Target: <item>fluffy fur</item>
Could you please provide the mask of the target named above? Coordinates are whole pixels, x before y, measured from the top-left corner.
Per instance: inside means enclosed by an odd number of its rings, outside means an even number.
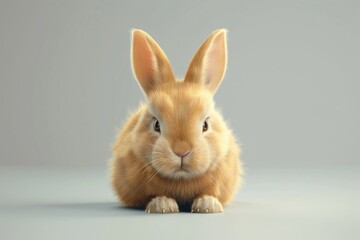
[[[132,30],[132,65],[134,74],[139,84],[147,96],[147,103],[140,106],[121,129],[113,146],[113,158],[111,162],[111,177],[113,188],[119,199],[125,206],[132,207],[146,208],[146,212],[179,212],[178,204],[192,204],[192,212],[222,212],[222,205],[230,201],[241,181],[242,170],[239,158],[240,151],[236,141],[221,115],[214,106],[213,96],[221,82],[225,73],[227,56],[226,43],[226,30],[218,30],[212,33],[196,52],[183,80],[176,80],[167,57],[156,42],[146,32],[139,30]],[[160,133],[153,128],[158,120]]]

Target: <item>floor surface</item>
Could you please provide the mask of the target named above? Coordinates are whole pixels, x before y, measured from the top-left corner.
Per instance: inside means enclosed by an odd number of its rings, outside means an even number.
[[[10,240],[15,239],[151,239],[308,239],[360,239],[360,167],[317,169],[247,169],[246,182],[233,203],[225,209],[224,213],[211,215],[186,213],[172,214],[147,214],[143,211],[124,208],[118,205],[108,182],[106,169],[60,168],[49,168],[41,167],[33,168],[0,166],[0,239]]]

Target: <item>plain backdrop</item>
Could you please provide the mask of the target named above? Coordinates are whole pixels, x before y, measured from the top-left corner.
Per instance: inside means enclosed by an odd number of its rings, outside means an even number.
[[[243,151],[242,157],[247,168],[258,166],[292,167],[309,166],[351,166],[359,163],[360,123],[359,95],[360,31],[360,1],[340,0],[210,1],[137,1],[104,1],[0,0],[0,160],[2,165],[91,166],[104,168],[111,157],[110,147],[117,131],[128,115],[144,98],[132,75],[130,61],[130,32],[132,28],[141,28],[150,33],[168,55],[177,76],[183,76],[193,54],[207,36],[216,28],[227,28],[229,56],[227,74],[215,98],[217,103],[242,145]]]
[[[0,239],[7,239],[170,239],[275,239],[359,239],[360,165],[360,0],[223,0],[219,1],[95,0],[0,0]],[[130,61],[130,33],[132,28],[140,28],[152,35],[169,57],[176,75],[182,78],[195,51],[211,32],[219,28],[228,28],[228,67],[226,76],[214,99],[242,145],[242,157],[245,167],[244,185],[223,214],[205,215],[186,213],[153,215],[119,206],[107,176],[112,144],[117,131],[128,116],[145,98],[132,75]]]

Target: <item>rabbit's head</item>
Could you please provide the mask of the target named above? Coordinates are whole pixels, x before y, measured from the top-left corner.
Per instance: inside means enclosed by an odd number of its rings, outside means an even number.
[[[189,179],[204,174],[218,166],[218,161],[224,161],[228,148],[228,137],[229,131],[221,116],[215,108],[213,97],[223,78],[225,72],[227,56],[226,43],[226,30],[218,30],[212,33],[201,46],[194,56],[183,80],[176,80],[168,59],[160,47],[148,34],[141,30],[132,30],[132,64],[134,75],[147,97],[147,103],[143,106],[144,110],[136,126],[136,132],[133,137],[136,144],[133,151],[144,160],[144,164],[151,166],[163,177],[174,179]]]

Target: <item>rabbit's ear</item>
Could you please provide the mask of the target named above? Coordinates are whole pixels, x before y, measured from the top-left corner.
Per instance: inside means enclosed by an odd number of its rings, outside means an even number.
[[[185,76],[184,82],[191,82],[200,83],[210,91],[214,94],[219,86],[224,76],[226,69],[227,58],[226,35],[226,29],[220,29],[213,32],[203,43],[197,51],[193,58]]]
[[[154,41],[150,35],[143,31],[135,28],[132,32],[132,52],[131,52],[133,72],[138,82],[146,94],[154,90],[157,85],[163,83],[167,81],[175,81],[174,75],[168,59],[158,44]]]

